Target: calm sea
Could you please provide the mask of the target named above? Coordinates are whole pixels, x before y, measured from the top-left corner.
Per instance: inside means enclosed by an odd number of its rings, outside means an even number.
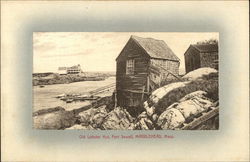
[[[101,81],[88,81],[78,82],[67,84],[65,84],[45,85],[45,87],[41,88],[38,86],[33,86],[33,111],[36,111],[42,109],[50,108],[58,106],[60,106],[66,109],[66,110],[70,110],[74,109],[79,108],[88,104],[90,103],[88,101],[82,102],[76,101],[78,102],[67,103],[55,97],[62,94],[83,94],[87,92],[110,84],[115,83],[115,77],[110,77],[105,80]],[[102,94],[99,95],[101,96],[108,95],[112,95],[112,91],[109,91]]]

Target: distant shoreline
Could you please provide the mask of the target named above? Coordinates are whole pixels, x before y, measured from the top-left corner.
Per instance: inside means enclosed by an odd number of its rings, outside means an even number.
[[[33,78],[32,80],[33,86],[54,85],[52,84],[67,84],[76,82],[89,81],[100,81],[104,80],[109,77],[115,76],[114,74],[110,73],[95,73],[87,72],[83,74],[76,74],[60,75],[57,73],[53,73],[50,72],[46,73],[35,73],[33,74]]]

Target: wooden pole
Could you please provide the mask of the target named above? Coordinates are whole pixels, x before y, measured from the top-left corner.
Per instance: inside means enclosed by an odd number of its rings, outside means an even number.
[[[142,89],[143,94],[142,92],[141,102],[143,102],[144,94],[145,90],[145,86],[143,86],[143,91]]]
[[[118,107],[117,106],[117,91],[115,89],[114,93],[115,97],[114,95],[114,108]]]

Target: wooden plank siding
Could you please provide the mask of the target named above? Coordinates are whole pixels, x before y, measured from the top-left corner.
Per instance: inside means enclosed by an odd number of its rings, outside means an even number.
[[[148,73],[148,70],[149,58],[143,49],[142,49],[132,40],[130,40],[124,48],[121,53],[117,60],[117,67],[116,74],[117,80],[116,89],[119,90],[143,90],[143,86],[146,85]],[[132,75],[126,74],[126,61],[129,59],[133,59],[135,60],[134,67],[134,74]]]
[[[218,70],[218,52],[203,52],[205,53],[200,53],[200,66],[203,67],[209,67],[214,68]]]
[[[218,69],[218,51],[210,51],[202,52],[197,49],[191,45],[187,50],[184,55],[185,57],[185,63],[186,73],[187,73],[196,69],[203,67],[209,67],[213,68]]]
[[[200,68],[201,66],[200,59],[200,55],[198,50],[191,46],[190,46],[187,51],[186,51],[184,55],[185,59],[185,65],[186,73],[187,73],[196,69]]]
[[[116,87],[117,105],[124,107],[135,107],[140,108],[145,100],[148,98],[150,93],[161,85],[161,80],[165,79],[174,75],[178,76],[180,63],[178,58],[175,60],[169,60],[176,57],[168,57],[169,54],[167,48],[162,42],[163,41],[158,41],[156,45],[152,39],[146,38],[146,40],[140,40],[142,44],[132,38],[131,37],[119,55],[116,60]],[[154,55],[159,57],[159,53],[162,54],[162,53],[166,54],[166,57],[158,58],[153,57],[151,52],[155,52]],[[126,74],[126,66],[127,60],[131,60],[128,65],[128,71]],[[163,73],[163,71],[160,67],[167,69]],[[167,74],[166,71],[171,73],[172,75]],[[158,81],[157,80],[155,76],[159,76]],[[146,46],[147,41],[151,42]],[[148,46],[153,48],[149,50]],[[134,69],[131,73],[131,71],[134,67]],[[148,49],[149,51],[146,51]]]
[[[178,76],[179,74],[179,64],[181,64],[177,61],[167,60],[154,59],[151,59],[150,62],[149,69],[150,87],[150,91],[154,90],[157,87],[161,86],[164,81],[175,79],[175,77],[172,74]],[[164,70],[167,69],[168,71]],[[168,72],[173,73],[171,74]]]
[[[148,67],[150,58],[147,54],[134,40],[130,39],[123,49],[121,53],[118,57],[117,59],[116,80],[117,99],[118,103],[117,104],[121,106],[138,106],[141,102],[143,91],[148,91],[147,88]],[[134,59],[134,75],[126,74],[126,61],[129,59]],[[141,94],[139,93],[132,93],[135,92],[141,92]]]

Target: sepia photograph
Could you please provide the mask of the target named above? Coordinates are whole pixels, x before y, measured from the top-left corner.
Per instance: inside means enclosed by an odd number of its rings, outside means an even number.
[[[66,130],[70,129],[89,130],[219,130],[219,76],[218,72],[219,66],[219,33],[213,32],[192,32],[188,33],[182,32],[33,32],[33,72],[32,76],[33,92],[33,129]]]
[[[39,0],[17,1],[1,0],[1,55],[1,161],[8,162],[24,161],[31,162],[62,162],[101,162],[105,161],[124,162],[147,162],[226,161],[230,162],[249,161],[249,3],[243,0],[221,1],[81,1],[49,1]]]

